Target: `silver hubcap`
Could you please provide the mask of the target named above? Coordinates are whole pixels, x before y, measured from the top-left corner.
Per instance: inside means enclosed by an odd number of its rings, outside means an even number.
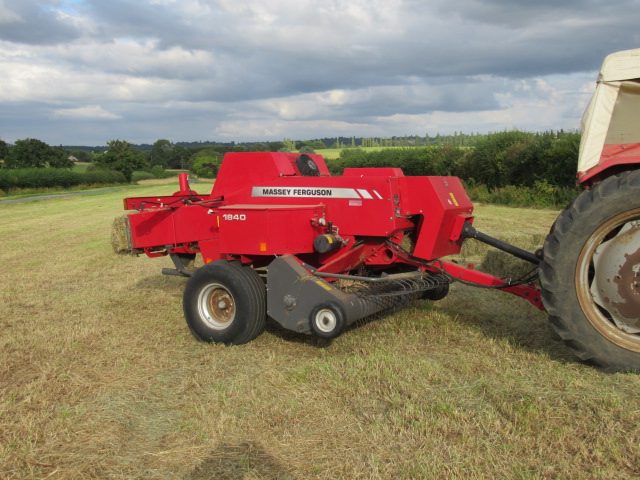
[[[315,323],[319,331],[326,333],[331,333],[336,327],[337,323],[337,319],[335,313],[330,309],[325,308],[318,311],[315,316]]]
[[[576,292],[583,312],[593,327],[605,338],[623,348],[640,353],[640,208],[635,208],[611,218],[600,226],[586,242],[578,258],[575,280]]]
[[[600,244],[595,251],[593,257],[593,264],[595,272],[590,290],[595,302],[602,308],[607,311],[616,325],[621,329],[629,333],[640,333],[640,219],[624,224],[615,236]]]
[[[234,298],[226,288],[219,284],[214,283],[207,286],[200,291],[197,302],[199,315],[207,326],[216,330],[222,330],[228,328],[234,319],[236,310]]]

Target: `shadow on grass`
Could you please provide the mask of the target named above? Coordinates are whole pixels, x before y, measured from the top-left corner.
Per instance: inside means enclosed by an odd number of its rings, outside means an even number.
[[[484,335],[491,338],[508,341],[514,348],[532,352],[541,352],[545,354],[552,360],[565,364],[580,363],[571,351],[567,348],[548,322],[545,312],[541,312],[535,307],[524,300],[513,297],[503,292],[482,290],[461,286],[456,286],[448,298],[435,304],[436,309],[446,314],[455,321],[473,328],[479,331]]]
[[[261,478],[291,480],[298,478],[292,471],[284,465],[276,458],[267,452],[257,442],[245,442],[236,444],[219,444],[207,459],[202,461],[190,474],[186,476],[184,480],[209,480],[213,479],[226,480],[240,480],[248,478]]]
[[[330,347],[333,342],[333,339],[324,339],[312,334],[311,335],[300,333],[290,330],[288,330],[278,324],[275,320],[268,318],[266,323],[265,332],[267,332],[275,337],[288,342],[302,344],[318,348],[323,348]]]
[[[274,320],[268,317],[265,331],[272,335],[285,341],[295,343],[307,345],[318,348],[327,348],[331,346],[334,339],[329,339],[321,338],[313,334],[305,334],[285,329]],[[355,330],[355,331],[375,321],[384,320],[400,309],[392,309],[386,311],[380,312],[358,320],[346,327],[345,331],[341,335]]]

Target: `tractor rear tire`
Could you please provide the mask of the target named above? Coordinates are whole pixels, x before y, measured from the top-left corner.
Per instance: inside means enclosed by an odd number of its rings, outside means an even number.
[[[264,330],[266,319],[266,291],[264,283],[256,272],[252,268],[233,261],[220,260],[205,265],[196,270],[187,282],[183,297],[183,308],[186,321],[194,336],[202,341],[223,343],[229,345],[237,345],[247,343],[257,337]]]
[[[565,343],[582,361],[596,366],[606,372],[631,371],[640,372],[640,169],[607,178],[589,190],[585,190],[559,215],[544,243],[544,258],[540,265],[540,278],[542,289],[542,299],[553,327]]]

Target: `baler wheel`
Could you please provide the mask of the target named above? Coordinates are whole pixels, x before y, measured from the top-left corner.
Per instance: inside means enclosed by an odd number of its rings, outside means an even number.
[[[422,295],[422,299],[434,301],[440,300],[444,298],[448,295],[450,285],[448,281],[446,281],[446,277],[439,275],[435,275],[441,282],[436,288],[425,290]],[[445,277],[443,278],[439,277]]]
[[[183,297],[183,307],[186,321],[195,337],[206,342],[216,342],[234,345],[247,343],[259,335],[264,328],[266,319],[266,290],[263,282],[259,276],[252,268],[233,261],[220,260],[205,265],[194,272],[187,282]]]
[[[544,244],[544,258],[540,266],[540,277],[542,288],[542,299],[553,327],[568,346],[581,360],[595,365],[607,372],[628,371],[640,372],[640,169],[607,178],[589,190],[585,190],[560,214]]]
[[[337,304],[333,302],[327,302],[318,305],[312,310],[309,318],[312,330],[319,337],[328,339],[337,337],[342,333],[346,325],[346,316],[341,307]]]

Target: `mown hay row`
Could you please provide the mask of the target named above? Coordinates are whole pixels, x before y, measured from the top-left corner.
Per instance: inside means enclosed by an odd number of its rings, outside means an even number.
[[[480,261],[479,270],[506,279],[516,279],[521,277],[532,271],[534,265],[476,240],[470,239],[463,244],[460,256],[467,261]],[[515,246],[530,252],[535,252],[543,246],[545,235],[539,234],[531,235],[517,234],[515,235],[508,235],[496,236],[496,238]]]

